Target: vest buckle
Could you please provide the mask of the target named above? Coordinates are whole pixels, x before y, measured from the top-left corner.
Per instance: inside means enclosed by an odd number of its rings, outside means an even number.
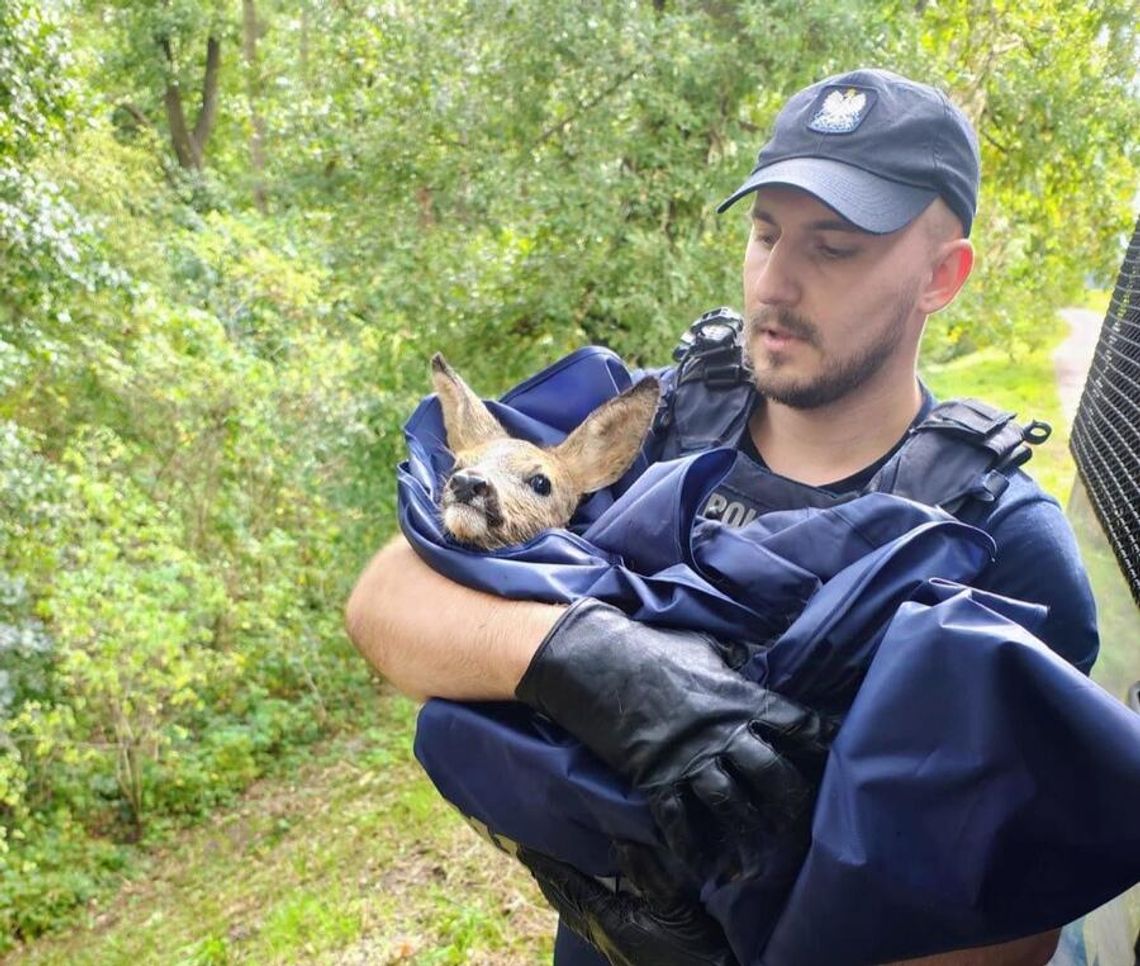
[[[997,500],[1009,486],[1009,478],[998,470],[991,468],[971,489],[970,494],[982,502],[991,503]]]
[[[747,380],[748,370],[737,361],[723,363],[719,365],[705,365],[702,375],[702,381],[712,389],[724,389],[731,388]]]

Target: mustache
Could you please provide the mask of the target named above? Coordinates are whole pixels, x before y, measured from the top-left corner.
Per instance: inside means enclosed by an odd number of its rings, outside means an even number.
[[[770,328],[780,330],[811,345],[818,345],[818,329],[810,320],[785,308],[765,308],[749,316],[746,323],[746,332],[750,339],[761,331]]]

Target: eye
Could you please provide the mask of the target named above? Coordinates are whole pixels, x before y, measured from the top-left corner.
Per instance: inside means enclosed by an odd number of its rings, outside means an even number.
[[[544,496],[550,495],[551,490],[551,483],[548,477],[543,474],[539,473],[528,478],[526,482],[537,495]]]
[[[775,245],[776,241],[776,236],[769,227],[756,223],[753,227],[753,239],[764,248],[769,249]]]
[[[843,259],[854,255],[857,251],[850,249],[838,249],[825,245],[821,244],[818,248],[819,253],[826,259],[835,260]]]

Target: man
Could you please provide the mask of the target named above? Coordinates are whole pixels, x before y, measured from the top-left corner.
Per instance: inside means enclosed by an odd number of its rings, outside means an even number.
[[[860,70],[815,84],[789,99],[749,178],[719,209],[747,196],[752,202],[752,225],[743,267],[745,338],[757,394],[738,444],[764,473],[783,479],[794,490],[842,494],[862,491],[934,404],[915,374],[924,320],[951,302],[971,272],[974,256],[969,240],[978,189],[978,149],[967,119],[940,92],[884,71]],[[684,847],[696,818],[719,825],[715,841],[728,843],[741,816],[794,826],[803,816],[780,816],[772,803],[790,801],[828,737],[826,724],[811,712],[746,682],[727,667],[714,647],[672,647],[666,635],[589,600],[566,607],[497,599],[453,583],[429,569],[399,537],[369,563],[347,605],[348,632],[366,659],[408,695],[474,700],[519,697],[562,725],[648,796],[658,822],[670,822]],[[1041,639],[1087,673],[1098,650],[1092,601],[1071,533],[1057,505],[1017,471],[1000,500],[965,508],[960,516],[987,531],[998,545],[998,558],[978,583],[985,589],[1051,606]],[[561,913],[619,961],[666,962],[664,954],[630,954],[609,933],[638,914],[627,909],[609,920],[590,906],[606,903],[568,881],[549,887],[560,871],[545,868],[537,875]],[[660,917],[648,909],[640,937],[688,951],[670,962],[729,962],[699,921]],[[1007,944],[921,960],[932,963],[1045,963],[1056,945],[1056,932]],[[558,962],[597,962],[578,939],[563,933],[555,954]],[[751,495],[739,486],[709,500],[709,512]],[[703,863],[698,847],[685,856],[690,867]],[[684,785],[686,796],[664,793]]]

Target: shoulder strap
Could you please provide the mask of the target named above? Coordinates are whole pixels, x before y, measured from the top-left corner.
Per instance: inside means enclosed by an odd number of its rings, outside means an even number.
[[[663,440],[660,459],[667,459],[736,441],[743,430],[754,398],[751,378],[743,356],[742,341],[743,319],[731,308],[721,307],[704,314],[689,326],[672,354],[678,364],[666,380],[666,400],[660,411],[655,430]]]
[[[1010,475],[1032,456],[1031,446],[1044,442],[1051,435],[1051,426],[1033,419],[1025,428],[1014,421],[1014,414],[975,399],[958,399],[936,405],[924,421],[912,429],[910,437],[900,450],[868,484],[867,490],[886,491],[946,510],[955,515],[971,500],[990,503],[998,499],[1008,486]]]

